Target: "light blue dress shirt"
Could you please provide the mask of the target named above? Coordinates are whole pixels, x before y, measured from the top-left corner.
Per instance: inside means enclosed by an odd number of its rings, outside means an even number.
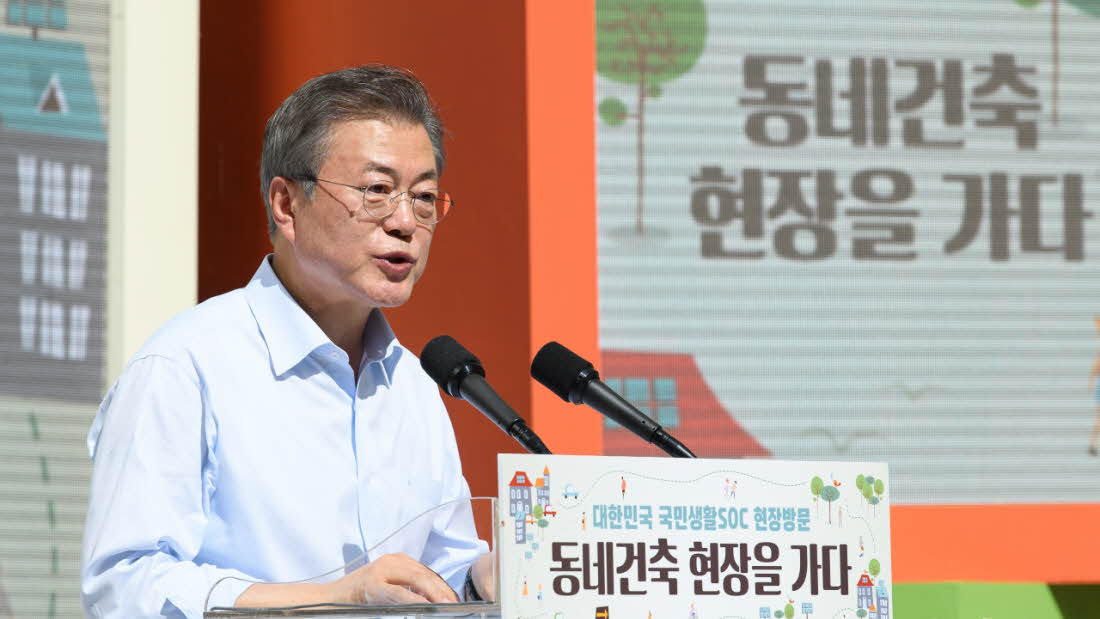
[[[444,510],[372,548],[415,515],[447,501],[469,497],[450,421],[434,383],[423,373],[415,356],[399,344],[380,311],[373,311],[364,334],[364,353],[357,382],[344,351],[336,347],[287,292],[265,258],[249,285],[200,304],[167,322],[138,352],[105,397],[89,432],[88,445],[94,464],[82,556],[82,601],[91,617],[201,617],[207,593],[218,582],[209,605],[229,606],[253,581],[278,582],[310,578],[337,568],[367,549],[371,559],[393,552],[403,552],[434,569],[459,593],[471,562],[488,548],[477,537],[469,513]]]

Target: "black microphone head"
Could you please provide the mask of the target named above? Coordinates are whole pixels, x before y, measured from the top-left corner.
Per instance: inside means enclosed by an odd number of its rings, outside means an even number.
[[[543,346],[534,357],[531,367],[532,377],[567,402],[579,403],[579,393],[590,381],[598,378],[598,374],[594,369],[592,364],[557,342],[551,341]]]
[[[420,356],[420,362],[423,369],[437,384],[448,395],[461,398],[458,388],[464,379],[471,374],[486,375],[478,358],[465,348],[453,338],[447,335],[442,335],[434,338],[424,347]]]

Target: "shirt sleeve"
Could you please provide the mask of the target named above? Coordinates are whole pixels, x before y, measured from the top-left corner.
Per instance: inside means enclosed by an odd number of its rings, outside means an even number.
[[[213,449],[217,426],[206,409],[199,379],[192,366],[163,356],[151,355],[133,360],[109,392],[95,418],[87,440],[94,467],[82,553],[81,596],[86,615],[100,619],[148,617],[181,617],[201,619],[210,589],[217,585],[208,606],[232,606],[239,594],[256,581],[237,571],[194,562],[204,539],[217,465]]]
[[[460,597],[463,593],[467,573],[476,559],[490,550],[486,542],[478,538],[473,514],[488,514],[490,499],[476,499],[471,502],[471,492],[462,472],[458,449],[448,414],[443,404],[439,401],[441,423],[445,424],[445,431],[441,433],[446,444],[444,448],[446,456],[443,460],[445,469],[441,500],[447,508],[440,509],[420,562],[437,572]]]

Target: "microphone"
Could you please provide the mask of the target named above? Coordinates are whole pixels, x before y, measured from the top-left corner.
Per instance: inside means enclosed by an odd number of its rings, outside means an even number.
[[[467,401],[506,433],[511,436],[530,453],[547,454],[551,452],[518,414],[495,392],[485,379],[485,372],[479,360],[452,337],[441,335],[431,340],[424,348],[420,357],[421,366],[446,394]]]
[[[637,409],[599,379],[599,375],[592,364],[558,343],[552,341],[543,346],[536,355],[531,366],[532,377],[567,402],[577,404],[584,403],[673,457],[696,458],[695,454],[679,441],[666,432],[660,425]]]

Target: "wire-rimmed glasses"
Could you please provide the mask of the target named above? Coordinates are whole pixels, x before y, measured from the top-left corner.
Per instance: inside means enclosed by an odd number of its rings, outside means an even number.
[[[455,205],[448,193],[437,188],[432,188],[415,191],[406,191],[395,193],[392,187],[385,183],[375,183],[359,186],[322,179],[312,175],[302,176],[302,180],[313,182],[321,182],[346,187],[362,193],[363,199],[361,207],[351,215],[358,221],[380,221],[390,216],[396,211],[402,200],[408,200],[415,218],[421,223],[431,225],[439,223]]]

